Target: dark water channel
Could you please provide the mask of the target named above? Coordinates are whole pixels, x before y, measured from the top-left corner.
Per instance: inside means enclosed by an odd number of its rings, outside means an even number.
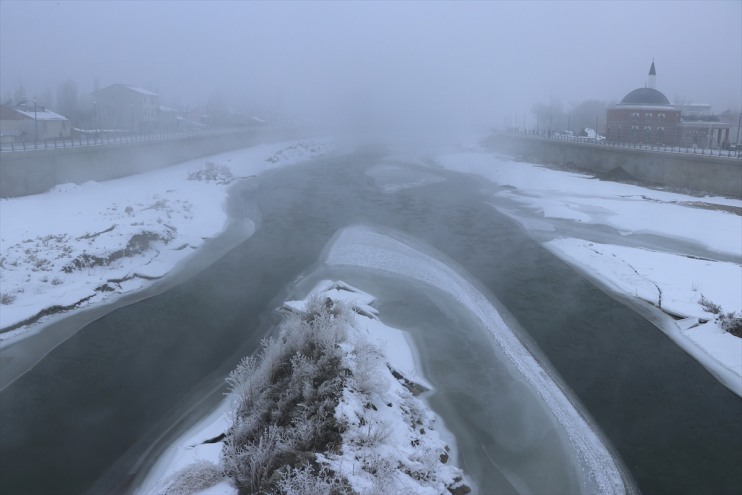
[[[363,172],[382,158],[371,153],[329,159],[264,176],[255,197],[263,217],[260,230],[208,268],[166,292],[116,310],[87,325],[0,394],[0,494],[113,493],[126,491],[137,470],[137,463],[160,431],[191,406],[197,413],[199,397],[213,389],[242,355],[251,353],[270,325],[272,308],[287,292],[287,288],[313,265],[330,237],[344,226],[360,222],[391,227],[420,238],[458,262],[503,303],[543,351],[616,448],[643,493],[742,493],[742,401],[722,386],[651,324],[592,286],[494,211],[472,178],[439,172],[449,180],[383,195]],[[461,390],[462,402],[476,403],[487,390]],[[476,406],[459,414],[476,414]]]

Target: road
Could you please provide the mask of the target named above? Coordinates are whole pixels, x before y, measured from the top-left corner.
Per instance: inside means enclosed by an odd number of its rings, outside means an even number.
[[[390,227],[422,240],[457,262],[504,306],[545,355],[614,446],[642,493],[734,493],[742,488],[742,402],[648,322],[590,284],[488,205],[493,199],[478,179],[436,170],[442,181],[385,194],[366,170],[386,162],[383,153],[358,152],[264,175],[256,192],[235,191],[234,209],[257,207],[262,217],[257,233],[212,264],[171,289],[117,309],[88,324],[0,394],[0,493],[122,493],[163,445],[154,440],[170,438],[221,397],[223,377],[241,357],[253,351],[275,318],[272,311],[289,293],[297,278],[313,271],[325,245],[340,228],[358,223]],[[498,440],[493,433],[498,416],[522,413],[503,410],[489,386],[488,363],[477,362],[476,345],[449,346],[457,340],[454,310],[446,315],[445,304],[420,297],[420,302],[382,301],[382,309],[398,322],[413,322],[420,307],[439,308],[419,321],[439,322],[436,339],[412,329],[430,379],[442,393],[430,401],[460,438],[461,455],[485,490],[489,484],[483,469],[475,467],[478,448],[496,456]],[[419,165],[394,163],[415,175]],[[446,337],[444,321],[453,322]]]

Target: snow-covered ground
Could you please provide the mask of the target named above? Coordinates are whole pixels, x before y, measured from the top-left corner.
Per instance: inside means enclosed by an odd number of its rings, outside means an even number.
[[[415,160],[417,166],[433,163],[450,170],[481,175],[493,188],[492,206],[517,221],[548,249],[607,289],[657,312],[656,325],[733,391],[742,396],[742,340],[723,331],[708,305],[699,304],[701,297],[722,307],[724,312],[742,312],[742,200],[715,197],[697,197],[598,180],[591,177],[518,162],[472,147],[463,151],[439,153],[433,160]],[[59,186],[42,195],[0,200],[0,347],[28,334],[43,323],[45,310],[57,311],[103,303],[140,288],[169,273],[206,241],[224,230],[228,220],[224,204],[231,183],[279,166],[295,164],[334,149],[329,140],[270,144],[217,155],[144,174],[106,182]],[[343,231],[327,253],[327,265],[363,267],[390,272],[437,288],[470,310],[485,326],[507,327],[469,282],[437,259],[421,264],[423,255],[404,242],[358,227]],[[620,472],[599,437],[532,358],[505,332],[491,331],[496,340],[548,406],[567,435],[584,469],[586,483],[601,492],[621,492]],[[219,456],[219,443],[183,449],[225,431],[224,408],[198,424],[165,455],[158,477],[196,459]],[[420,187],[440,180],[438,174],[412,173],[400,164],[410,161],[410,156],[370,169],[367,173],[389,195],[405,187]],[[388,359],[410,374],[416,369],[402,332],[380,328],[368,329],[387,343]],[[204,493],[222,493],[229,486],[221,484]]]
[[[463,485],[463,473],[456,465],[456,449],[440,420],[418,399],[413,396],[409,387],[432,388],[418,372],[413,354],[403,331],[387,326],[380,321],[373,305],[374,297],[342,282],[322,281],[302,300],[285,302],[283,308],[288,312],[300,315],[311,314],[312,301],[326,307],[328,300],[354,315],[344,327],[348,337],[341,343],[344,365],[352,371],[352,382],[343,388],[342,395],[335,409],[335,419],[346,427],[342,435],[342,446],[334,453],[316,453],[318,462],[332,470],[334,477],[346,480],[356,493],[409,493],[434,495],[447,492],[447,487]],[[240,398],[234,391],[214,412],[195,425],[168,448],[135,491],[142,494],[169,493],[181,474],[205,466],[222,466],[224,462],[223,442],[203,443],[228,431],[234,426],[236,405]],[[213,487],[193,491],[203,495],[229,495],[239,493],[232,480],[215,478]],[[295,493],[313,493],[305,486]],[[203,476],[200,483],[191,485],[209,485]],[[223,466],[215,471],[222,473]],[[259,373],[256,369],[251,379]]]
[[[742,339],[724,331],[716,314],[706,311],[710,306],[699,304],[702,298],[720,306],[724,313],[742,314],[742,201],[723,197],[698,197],[596,179],[588,175],[555,170],[542,166],[516,161],[484,150],[468,147],[468,149],[435,157],[436,163],[447,169],[481,176],[499,187],[493,190],[492,207],[512,218],[549,250],[605,288],[631,300],[652,305],[657,317],[655,324],[735,393],[742,396]]]
[[[110,181],[60,185],[43,194],[0,200],[0,346],[32,332],[47,314],[109,301],[122,294],[137,290],[170,272],[208,239],[220,234],[227,226],[228,216],[224,206],[228,188],[234,181],[251,177],[276,167],[295,164],[329,152],[335,146],[327,139],[266,144],[195,160],[147,173]]]

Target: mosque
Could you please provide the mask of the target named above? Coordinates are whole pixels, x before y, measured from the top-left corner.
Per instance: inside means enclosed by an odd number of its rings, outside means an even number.
[[[666,96],[655,88],[656,70],[654,61],[652,61],[646,86],[630,91],[618,104],[607,110],[606,137],[607,141],[637,144],[715,148],[724,148],[729,146],[730,125],[711,113],[711,106],[706,104],[672,105]]]

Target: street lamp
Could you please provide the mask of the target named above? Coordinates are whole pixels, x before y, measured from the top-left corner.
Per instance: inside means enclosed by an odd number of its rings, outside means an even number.
[[[739,139],[740,129],[740,125],[742,125],[742,113],[741,111],[740,116],[738,123],[737,138],[736,136],[735,144],[738,148],[739,145]]]
[[[97,100],[93,101],[95,112],[95,124],[96,132],[94,142],[95,143],[97,144],[100,129],[99,128],[98,111]]]
[[[37,98],[33,98],[34,104],[34,114],[35,134],[35,148],[38,148],[38,130],[37,109]]]
[[[131,126],[131,134],[134,134],[134,119],[133,104],[130,103],[129,106],[130,110]]]

